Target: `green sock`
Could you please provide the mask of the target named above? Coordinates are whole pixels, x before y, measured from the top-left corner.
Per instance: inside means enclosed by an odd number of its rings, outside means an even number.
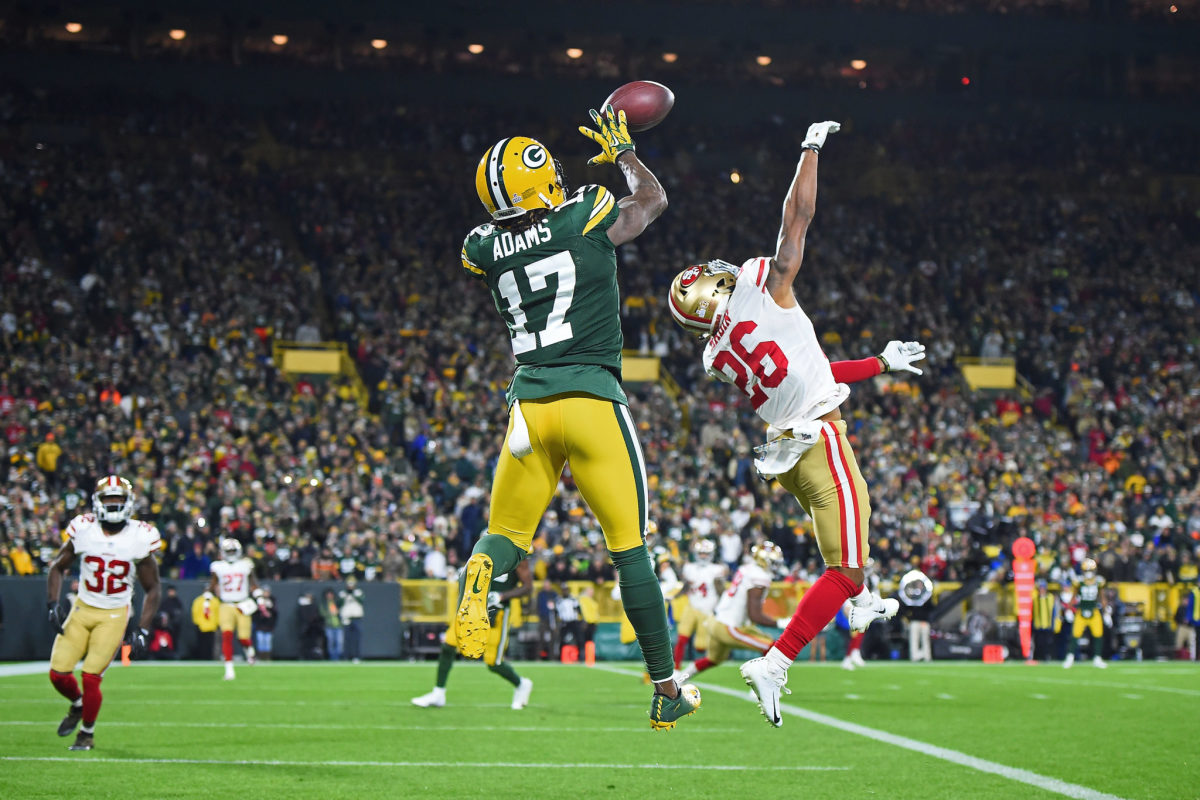
[[[506,680],[515,686],[519,685],[521,680],[519,676],[508,662],[502,662],[495,665],[489,665],[488,669]]]
[[[513,569],[526,557],[527,553],[517,546],[506,536],[498,534],[485,534],[476,544],[472,551],[472,555],[481,553],[489,556],[493,564],[493,576],[506,574]],[[465,570],[459,580],[458,600],[461,601],[465,586]]]
[[[645,544],[628,550],[609,554],[617,571],[622,603],[635,632],[647,670],[653,682],[668,680],[674,672],[673,654],[664,599]]]
[[[447,644],[443,644],[438,661],[436,684],[437,688],[445,688],[449,675],[457,654],[456,648]]]

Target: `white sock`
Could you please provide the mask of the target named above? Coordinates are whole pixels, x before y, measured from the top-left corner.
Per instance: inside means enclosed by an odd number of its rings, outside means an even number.
[[[764,656],[768,661],[786,671],[793,664],[793,660],[784,655],[776,648],[773,645]]]
[[[874,596],[864,583],[858,594],[851,598],[851,602],[857,607],[868,608],[873,607],[875,603]]]
[[[73,709],[81,709],[83,704],[82,697],[80,697],[72,701],[71,705]]]
[[[94,724],[90,727],[85,725],[81,725],[80,732],[91,736],[94,732]]]
[[[434,698],[438,700],[445,700],[445,687],[437,687],[435,686],[432,691]]]

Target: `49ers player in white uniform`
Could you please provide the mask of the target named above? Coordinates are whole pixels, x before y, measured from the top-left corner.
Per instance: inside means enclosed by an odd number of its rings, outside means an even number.
[[[213,562],[210,567],[211,577],[204,598],[211,600],[215,591],[220,601],[218,616],[222,640],[222,650],[225,666],[224,680],[235,680],[233,664],[233,642],[235,630],[248,664],[254,664],[255,651],[251,643],[252,624],[251,616],[257,608],[256,600],[262,594],[257,585],[254,575],[254,565],[251,559],[243,557],[242,544],[234,538],[223,538],[220,544],[222,560]]]
[[[686,590],[686,606],[682,609],[677,630],[677,640],[674,651],[675,668],[679,670],[689,642],[694,638],[697,651],[705,651],[708,646],[708,634],[702,623],[713,614],[721,595],[727,575],[727,566],[714,562],[716,545],[711,539],[701,539],[694,544],[695,561],[685,563],[681,570]]]
[[[764,477],[777,479],[810,515],[827,570],[804,595],[790,622],[765,657],[747,662],[741,670],[769,722],[780,727],[779,696],[787,681],[787,669],[800,651],[826,625],[846,599],[852,599],[851,629],[862,630],[873,620],[893,616],[899,607],[895,600],[881,600],[863,586],[863,566],[868,557],[867,526],[870,514],[867,488],[854,457],[838,407],[850,394],[845,384],[899,368],[921,374],[911,363],[924,358],[924,347],[916,342],[890,342],[879,357],[831,364],[820,347],[813,325],[798,303],[791,287],[802,263],[807,230],[815,210],[818,155],[828,135],[841,129],[837,122],[818,122],[809,127],[795,176],[785,200],[775,256],[750,259],[739,269],[719,260],[684,270],[673,281],[668,302],[674,319],[685,328],[709,339],[703,357],[709,374],[740,389],[768,426],[768,443],[757,449],[756,467]]]
[[[58,727],[58,736],[68,736],[82,720],[82,726],[70,750],[91,750],[94,745],[94,726],[102,700],[100,685],[103,675],[123,640],[129,616],[133,589],[131,579],[134,571],[145,593],[138,629],[129,635],[134,657],[144,657],[149,630],[160,603],[159,571],[154,555],[161,547],[161,537],[153,524],[131,519],[136,504],[130,481],[112,474],[98,481],[92,497],[93,513],[75,516],[65,531],[66,540],[48,571],[47,606],[49,623],[58,632],[53,645],[49,677],[56,690],[72,702],[68,712]],[[81,565],[78,595],[65,621],[59,601],[63,577],[78,557]],[[75,666],[82,659],[83,692],[74,677]]]

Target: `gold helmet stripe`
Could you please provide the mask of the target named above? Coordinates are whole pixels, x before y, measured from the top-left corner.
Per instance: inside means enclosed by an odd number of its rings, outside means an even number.
[[[510,137],[502,140],[492,147],[488,159],[488,175],[487,179],[489,192],[497,211],[506,210],[512,207],[505,189],[501,167],[504,149],[511,139]]]

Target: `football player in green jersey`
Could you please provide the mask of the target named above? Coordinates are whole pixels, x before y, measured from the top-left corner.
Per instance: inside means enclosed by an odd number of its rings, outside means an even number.
[[[1105,624],[1111,627],[1112,621],[1104,618],[1106,613],[1101,609],[1100,592],[1105,580],[1097,574],[1097,564],[1093,558],[1085,558],[1081,564],[1082,578],[1073,588],[1074,606],[1074,620],[1072,626],[1072,639],[1071,648],[1063,662],[1063,668],[1072,668],[1078,651],[1080,640],[1086,632],[1090,637],[1094,666],[1105,669],[1107,665],[1101,656]]]
[[[469,232],[462,249],[462,267],[485,283],[508,329],[517,366],[508,391],[509,423],[493,482],[488,530],[476,545],[463,573],[460,603],[453,622],[460,653],[476,659],[485,651],[489,630],[486,601],[492,576],[510,572],[529,552],[536,530],[567,463],[581,494],[600,524],[618,576],[622,599],[655,686],[650,715],[654,729],[668,729],[699,706],[699,691],[673,680],[673,656],[663,597],[645,543],[648,501],[644,460],[620,381],[622,341],[614,248],[639,236],[667,205],[664,189],[635,154],[624,116],[610,108],[590,114],[599,129],[579,128],[602,149],[588,164],[615,164],[623,173],[631,194],[619,200],[604,187],[589,184],[568,195],[561,168],[542,143],[523,136],[503,138],[486,151],[477,169],[476,190],[492,220]]]
[[[532,577],[528,562],[521,561],[511,572],[493,576],[488,599],[488,607],[491,627],[483,658],[489,669],[515,686],[511,708],[518,711],[528,704],[533,685],[530,679],[520,677],[505,658],[509,630],[513,614],[512,601],[529,597],[532,592]],[[445,687],[458,650],[452,622],[440,652],[435,687],[429,693],[412,699],[412,704],[421,707],[443,707],[446,700]]]

